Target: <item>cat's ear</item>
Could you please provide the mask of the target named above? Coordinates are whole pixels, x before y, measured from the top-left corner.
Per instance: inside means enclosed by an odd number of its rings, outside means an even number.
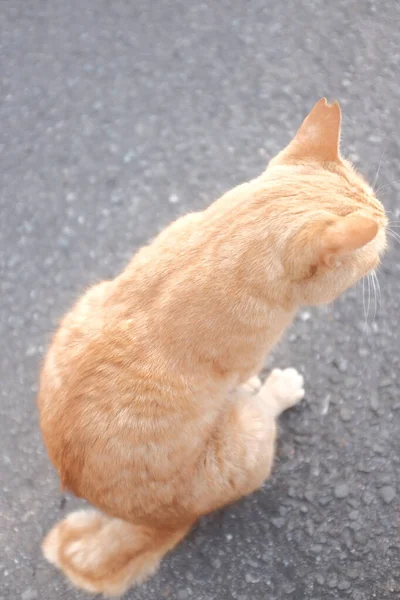
[[[321,237],[320,252],[319,261],[324,265],[330,267],[334,267],[340,259],[341,255],[354,251],[364,246],[374,239],[379,229],[378,224],[375,220],[359,212],[355,212],[343,217],[339,217],[324,230]]]
[[[273,163],[286,162],[307,161],[309,160],[327,162],[335,161],[339,160],[340,131],[341,131],[341,111],[337,100],[330,106],[325,97],[318,101],[304,121],[294,138],[289,144],[273,161]]]

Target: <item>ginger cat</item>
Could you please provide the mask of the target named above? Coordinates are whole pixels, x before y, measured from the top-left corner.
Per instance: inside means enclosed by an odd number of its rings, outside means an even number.
[[[270,350],[292,320],[299,306],[329,302],[377,266],[386,245],[386,215],[372,189],[339,154],[340,106],[321,100],[316,104],[289,145],[271,161],[263,175],[228,192],[205,210],[184,216],[165,229],[153,242],[139,251],[119,277],[92,287],[64,318],[50,348],[42,370],[38,401],[44,441],[63,486],[101,510],[73,512],[50,531],[43,544],[44,556],[63,571],[74,584],[90,592],[118,595],[155,571],[162,557],[183,538],[199,517],[256,490],[271,473],[278,415],[304,397],[303,379],[294,369],[274,370],[263,386],[256,376]]]

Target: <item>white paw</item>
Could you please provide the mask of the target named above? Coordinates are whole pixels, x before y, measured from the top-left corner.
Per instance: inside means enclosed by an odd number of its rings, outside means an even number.
[[[293,368],[288,368],[283,370],[279,369],[274,369],[267,379],[261,391],[265,391],[270,397],[272,396],[276,403],[276,410],[278,414],[298,403],[303,398],[305,393],[304,388],[304,380],[303,376],[299,374],[297,370]]]
[[[261,389],[262,385],[261,381],[258,376],[253,376],[245,383],[244,383],[242,387],[247,391],[252,394],[255,394]]]

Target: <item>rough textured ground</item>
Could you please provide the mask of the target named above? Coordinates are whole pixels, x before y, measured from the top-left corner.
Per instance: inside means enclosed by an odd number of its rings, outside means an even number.
[[[272,154],[285,144],[315,100],[324,95],[341,100],[344,115],[343,149],[372,180],[381,161],[378,185],[393,220],[399,219],[400,93],[399,2],[356,0],[323,1],[227,0],[192,2],[185,0],[112,0],[2,0],[0,8],[0,285],[1,393],[0,416],[0,600],[78,600],[85,596],[70,590],[63,578],[42,560],[39,545],[45,531],[78,502],[60,494],[58,481],[48,462],[38,430],[35,403],[39,363],[49,335],[61,314],[88,283],[116,274],[137,246],[179,214],[203,206],[227,188],[258,173]],[[399,597],[400,385],[398,326],[400,303],[400,246],[394,242],[380,272],[382,307],[371,307],[366,328],[361,285],[328,309],[304,310],[272,359],[277,366],[295,365],[306,375],[307,399],[283,418],[275,474],[259,493],[202,521],[185,542],[165,560],[158,574],[126,599],[229,600],[333,599],[386,600]]]

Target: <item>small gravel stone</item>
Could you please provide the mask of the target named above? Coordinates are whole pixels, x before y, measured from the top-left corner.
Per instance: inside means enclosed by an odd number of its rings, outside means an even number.
[[[311,317],[311,313],[307,311],[304,311],[300,313],[300,319],[304,322],[308,321]]]
[[[347,549],[351,549],[353,545],[352,540],[352,536],[351,532],[349,528],[345,528],[343,532],[343,539],[344,543],[347,548]]]
[[[129,150],[124,156],[123,161],[124,159],[124,163],[128,164],[129,163],[135,158],[135,153],[133,150]]]
[[[340,483],[335,486],[334,490],[334,494],[335,498],[340,499],[346,498],[349,494],[350,492],[349,487],[347,483]]]
[[[261,579],[261,575],[256,574],[249,572],[248,571],[245,575],[245,581],[248,583],[258,583]]]
[[[370,505],[373,501],[374,500],[374,496],[371,492],[367,491],[363,494],[363,500],[366,505]]]
[[[324,585],[325,581],[325,577],[321,574],[317,574],[315,578],[318,584],[320,585]]]
[[[387,474],[383,473],[382,474],[378,474],[378,484],[376,484],[380,487],[382,487],[385,485],[391,485],[393,481],[393,477],[391,474]]]
[[[391,486],[385,486],[380,490],[380,494],[382,498],[386,504],[390,504],[392,502],[396,495],[396,490]]]
[[[341,374],[336,370],[332,370],[329,374],[328,377],[329,381],[334,384],[341,383],[343,379]]]
[[[319,504],[322,506],[326,506],[331,500],[332,499],[328,496],[324,495],[325,496],[320,496],[318,499]]]
[[[365,546],[368,540],[368,536],[369,538],[367,531],[363,530],[364,531],[359,531],[355,532],[354,536],[355,540],[359,545],[364,546]]]
[[[280,529],[284,526],[285,522],[284,518],[278,517],[277,518],[273,518],[272,517],[271,522],[276,528]]]
[[[378,385],[379,388],[383,388],[390,387],[393,383],[393,381],[389,378],[385,378],[381,380]]]
[[[376,134],[372,134],[368,136],[368,140],[373,144],[378,144],[382,142],[382,137]]]
[[[349,497],[351,498],[348,498],[347,503],[350,504],[348,505],[356,510],[359,505],[359,501],[360,500]]]
[[[248,558],[246,562],[252,567],[256,569],[260,567],[259,563],[255,560],[250,558]]]
[[[338,577],[336,573],[330,574],[327,580],[327,584],[329,588],[335,588],[337,585],[338,581]]]
[[[304,495],[305,499],[309,501],[307,502],[313,503],[314,501],[314,492],[310,490],[309,490],[304,493]]]
[[[372,392],[370,397],[369,400],[370,408],[375,412],[377,412],[379,408],[379,401],[378,394],[374,392]]]
[[[385,447],[380,444],[373,444],[371,447],[375,454],[385,454]]]
[[[338,584],[337,586],[339,590],[346,590],[350,589],[351,585],[351,584],[349,581],[345,580],[341,580]]]
[[[187,599],[189,596],[188,592],[186,589],[182,589],[178,591],[177,596],[177,600],[187,600]]]
[[[354,510],[349,513],[349,518],[352,520],[357,520],[359,516],[359,512],[358,510]]]
[[[357,580],[360,575],[359,570],[356,568],[351,568],[347,573],[348,578],[352,580]]]
[[[262,554],[261,559],[262,561],[267,563],[270,564],[273,557],[268,552]]]
[[[212,561],[212,565],[215,569],[219,569],[222,565],[222,563],[221,559],[217,558]]]
[[[361,463],[358,467],[358,471],[364,473],[369,473],[373,471],[373,466],[370,464]]]
[[[348,367],[348,362],[347,360],[343,358],[338,358],[340,359],[335,359],[333,362],[334,366],[342,373],[344,373],[347,371]]]
[[[358,379],[354,377],[345,377],[344,382],[344,388],[351,388],[355,387],[358,383]]]
[[[346,422],[350,421],[352,417],[352,413],[350,409],[347,407],[345,406],[340,409],[340,416],[342,420],[342,421]]]
[[[28,357],[34,356],[37,352],[37,348],[35,346],[31,345],[26,349],[26,350],[25,354],[27,358]]]
[[[307,532],[309,536],[313,536],[315,532],[315,527],[313,521],[310,519],[308,519],[306,524]]]

